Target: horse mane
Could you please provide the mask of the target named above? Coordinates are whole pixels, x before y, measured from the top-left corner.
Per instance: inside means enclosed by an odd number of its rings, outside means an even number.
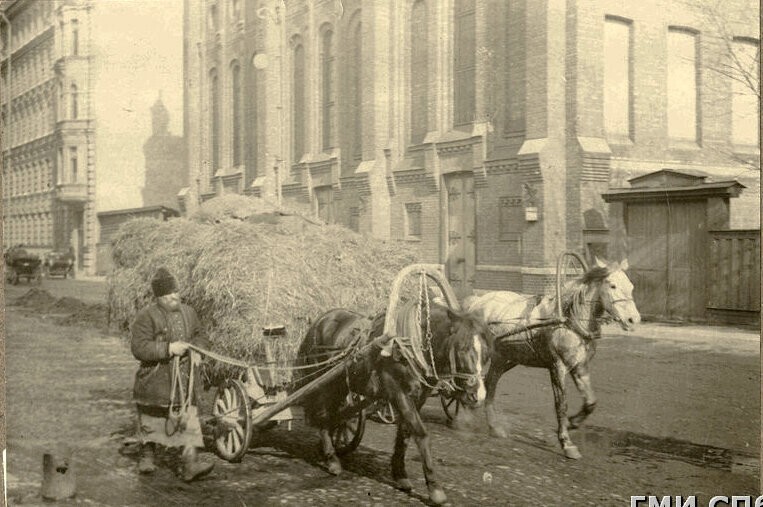
[[[602,281],[611,274],[610,268],[595,266],[585,273],[581,278],[574,281],[572,286],[563,292],[561,296],[561,303],[563,315],[568,318],[573,317],[583,311],[586,304],[586,293],[591,285]],[[597,315],[601,310],[601,305],[596,302],[592,312],[593,315]]]
[[[488,342],[488,346],[492,347],[491,340],[492,336],[482,318],[481,312],[476,311],[452,310],[445,306],[438,304],[432,304],[432,314],[443,312],[451,323],[459,322],[459,328],[469,330],[469,332],[446,333],[442,344],[448,349],[452,348],[456,349],[472,346],[472,338],[474,334],[479,334],[485,338]]]

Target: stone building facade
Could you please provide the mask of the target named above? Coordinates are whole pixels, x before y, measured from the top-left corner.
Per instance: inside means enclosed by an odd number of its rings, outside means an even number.
[[[185,146],[183,137],[170,134],[169,128],[169,113],[160,96],[151,108],[152,126],[152,135],[146,141],[143,148],[145,160],[145,183],[141,191],[143,207],[159,206],[172,207],[177,207],[177,195],[181,189],[187,186],[187,173],[185,169]]]
[[[93,271],[97,226],[95,211],[95,128],[91,99],[92,83],[91,26],[90,19],[92,2],[88,0],[56,0],[46,1],[16,0],[0,4],[0,79],[3,185],[3,247],[20,244],[34,252],[75,249],[78,270]]]
[[[181,209],[189,210],[208,197],[233,192],[311,204],[317,216],[378,237],[405,241],[422,250],[427,261],[444,264],[452,283],[480,289],[508,289],[531,293],[547,290],[554,279],[556,256],[565,249],[620,257],[627,248],[617,242],[624,220],[603,201],[600,193],[625,185],[629,178],[666,168],[701,171],[711,179],[739,179],[748,189],[733,203],[732,227],[758,227],[759,169],[752,168],[759,156],[756,96],[740,99],[736,84],[722,74],[730,45],[748,55],[759,47],[757,3],[749,0],[724,1],[719,19],[684,2],[661,0],[639,2],[552,0],[314,0],[185,0],[184,57],[186,154],[189,186],[180,192]]]

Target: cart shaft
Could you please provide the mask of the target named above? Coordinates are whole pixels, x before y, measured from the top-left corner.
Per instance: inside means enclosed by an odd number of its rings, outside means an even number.
[[[316,379],[298,389],[287,397],[274,404],[264,411],[254,417],[252,421],[252,426],[257,426],[266,422],[276,414],[289,407],[298,403],[304,398],[318,390],[334,380],[344,372],[348,362],[356,360],[356,355],[351,355],[346,358]],[[368,353],[374,347],[379,347],[391,338],[386,335],[382,335],[360,349],[358,353],[361,357]]]

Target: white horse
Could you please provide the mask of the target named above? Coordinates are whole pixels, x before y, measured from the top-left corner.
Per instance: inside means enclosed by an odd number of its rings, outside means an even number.
[[[536,297],[505,291],[490,292],[464,303],[469,312],[481,311],[495,338],[493,355],[486,381],[486,407],[487,421],[492,435],[505,438],[507,434],[495,414],[494,399],[499,379],[505,372],[518,365],[547,368],[550,372],[558,424],[558,438],[566,456],[573,459],[581,458],[581,454],[569,437],[568,428],[576,428],[593,412],[596,401],[587,367],[595,352],[595,340],[600,334],[600,325],[605,315],[619,323],[624,330],[629,331],[640,322],[640,316],[632,297],[633,286],[625,272],[628,267],[627,259],[620,263],[607,264],[597,259],[595,265],[580,278],[565,284],[561,297],[562,314],[566,320],[561,324],[554,324],[557,307],[555,297]],[[567,372],[571,375],[584,400],[582,410],[568,419],[565,386]],[[545,322],[550,325],[529,328],[515,335],[517,330]]]

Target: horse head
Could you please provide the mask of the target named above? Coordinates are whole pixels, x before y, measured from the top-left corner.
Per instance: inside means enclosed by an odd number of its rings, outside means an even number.
[[[490,341],[491,335],[478,312],[456,312],[445,306],[433,305],[432,318],[432,331],[435,365],[439,375],[445,377],[452,377],[459,398],[465,406],[475,408],[481,405],[486,395],[484,376],[488,370],[492,345]]]
[[[586,276],[596,271],[601,270],[600,300],[605,312],[609,313],[615,321],[619,323],[623,330],[630,331],[640,322],[641,317],[633,299],[633,285],[625,272],[629,268],[627,259],[619,263],[605,263],[597,258],[595,267],[588,272]]]

